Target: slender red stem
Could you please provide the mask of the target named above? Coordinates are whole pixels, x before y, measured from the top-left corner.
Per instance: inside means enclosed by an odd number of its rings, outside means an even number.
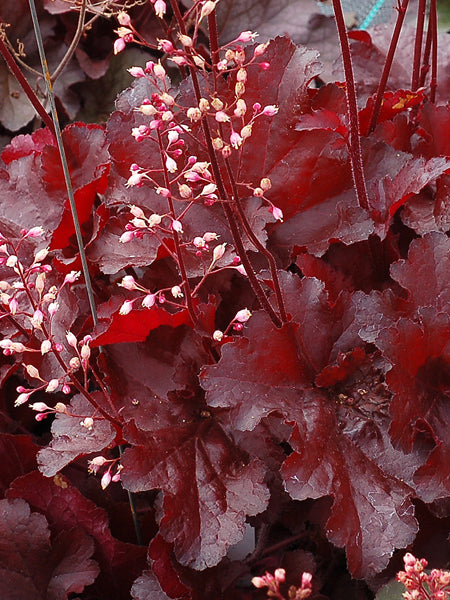
[[[437,0],[430,0],[430,11],[429,26],[432,32],[431,55],[431,70],[430,93],[430,101],[435,103],[436,99],[437,80],[438,62],[438,53],[437,8]]]
[[[177,261],[181,276],[183,289],[185,295],[187,308],[192,321],[195,323],[196,319],[196,312],[193,305],[191,292],[188,280],[183,257],[182,255],[179,237],[177,232],[172,229],[172,233],[177,257]],[[158,140],[160,151],[164,177],[165,187],[170,190],[170,180],[165,162],[165,158],[162,140],[160,132],[158,130]],[[176,219],[173,201],[171,195],[167,198],[169,206],[170,214],[173,219]]]
[[[401,5],[397,7],[398,14],[391,41],[379,85],[377,91],[368,132],[369,134],[374,131],[377,123],[390,71],[397,46],[404,19],[409,2],[409,0],[403,0]]]
[[[258,279],[245,250],[240,231],[238,226],[230,204],[230,200],[225,187],[212,143],[212,137],[206,117],[202,121],[202,127],[213,172],[220,198],[223,200],[223,206],[237,252],[240,257],[247,274],[250,283],[261,306],[268,314],[274,324],[278,328],[282,327],[282,323],[269,301]],[[171,6],[178,23],[181,33],[186,34],[185,24],[176,0],[170,0]],[[201,92],[198,77],[195,69],[190,69],[194,90],[196,97],[198,103],[201,98]],[[211,49],[213,53],[218,48],[217,31],[214,19],[214,23],[210,27],[210,37],[215,39],[210,39]],[[186,52],[190,53],[188,47]],[[214,11],[212,15],[214,18]]]
[[[21,71],[2,38],[0,37],[0,52],[4,59],[10,71],[15,77],[44,123],[48,127],[55,137],[55,130],[53,122],[35,93]]]
[[[420,68],[422,53],[422,46],[426,7],[426,0],[419,0],[417,18],[414,52],[413,63],[413,70],[411,88],[412,92],[418,90],[419,84]]]
[[[348,37],[342,8],[340,0],[333,0],[333,6],[340,43],[346,83],[346,94],[350,126],[349,139],[349,145],[350,155],[354,184],[359,206],[367,210],[369,206],[363,167],[360,139],[357,101],[355,84]]]

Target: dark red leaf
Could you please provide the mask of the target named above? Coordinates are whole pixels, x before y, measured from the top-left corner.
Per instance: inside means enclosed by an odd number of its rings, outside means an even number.
[[[341,432],[332,407],[327,397],[311,393],[296,418],[290,444],[295,450],[286,460],[282,468],[282,473],[286,488],[290,495],[297,500],[331,495],[334,499],[331,515],[326,525],[328,538],[338,546],[345,547],[349,569],[354,577],[367,577],[379,572],[387,565],[394,549],[404,547],[413,541],[418,528],[414,515],[414,508],[409,498],[413,491],[400,480],[387,475],[375,460],[365,454],[344,428]]]
[[[47,522],[43,515],[30,511],[28,504],[22,499],[0,500],[0,569],[1,573],[0,584],[0,593],[3,598],[12,598],[11,593],[14,589],[14,597],[32,600],[67,600],[71,593],[82,593],[85,587],[94,581],[98,573],[98,566],[91,558],[94,547],[92,540],[83,531],[75,529],[65,532],[51,540]]]
[[[49,445],[38,453],[38,461],[40,470],[45,476],[50,477],[55,475],[62,469],[79,456],[96,452],[100,452],[110,444],[115,438],[115,430],[111,423],[96,413],[96,410],[81,394],[73,397],[68,408],[68,414],[58,413],[52,427],[53,438]],[[94,423],[92,429],[88,430],[82,423],[86,417],[94,417]],[[98,393],[100,403],[102,394]]]
[[[36,471],[16,480],[6,494],[8,498],[22,498],[28,502],[32,508],[45,516],[52,532],[70,531],[75,528],[93,538],[95,545],[94,557],[100,567],[100,573],[94,585],[98,598],[107,599],[113,597],[117,600],[128,600],[129,591],[133,581],[145,564],[145,548],[119,541],[112,536],[109,528],[108,517],[105,511],[86,498],[61,475],[49,479]]]
[[[172,327],[190,323],[190,319],[188,311],[185,308],[174,313],[170,313],[162,307],[156,305],[148,309],[134,309],[129,313],[125,315],[120,315],[119,310],[125,298],[117,296],[113,296],[109,302],[100,306],[98,312],[99,320],[99,324],[94,331],[92,346],[97,346],[128,342],[140,342],[145,340],[151,331],[163,325],[169,325]]]
[[[450,303],[450,281],[448,275],[450,271],[450,239],[445,235],[434,232],[412,242],[409,250],[408,259],[398,261],[391,266],[391,275],[399,284],[409,292],[409,300],[414,309],[427,306],[433,306],[440,310],[444,310]]]
[[[160,514],[160,533],[167,541],[174,543],[174,553],[180,563],[200,570],[216,565],[227,552],[228,548],[242,538],[246,515],[254,515],[264,510],[268,500],[268,492],[263,482],[264,470],[261,463],[256,459],[244,465],[242,455],[219,426],[208,420],[185,425],[181,422],[177,427],[168,427],[157,432],[140,431],[135,427],[128,427],[125,433],[126,440],[133,445],[125,451],[122,461],[124,467],[122,478],[125,487],[131,491],[158,489],[164,491]]]

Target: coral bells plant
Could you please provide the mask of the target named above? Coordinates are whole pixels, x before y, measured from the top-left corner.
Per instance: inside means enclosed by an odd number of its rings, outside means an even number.
[[[407,590],[402,596],[407,600],[426,600],[430,599],[437,600],[444,600],[450,597],[450,572],[439,569],[433,569],[429,574],[425,570],[429,563],[424,559],[416,559],[410,552],[404,555],[405,571],[400,571],[397,575],[397,580],[403,584]]]
[[[81,600],[183,600],[333,597],[372,599],[383,581],[395,575],[397,551],[409,549],[400,578],[409,599],[448,597],[448,557],[450,312],[449,161],[450,119],[445,71],[449,49],[438,45],[436,2],[396,3],[395,22],[382,29],[347,31],[340,1],[333,1],[337,48],[341,48],[334,79],[326,75],[318,52],[283,37],[260,37],[227,0],[152,1],[138,7],[127,2],[99,7],[110,19],[110,49],[131,86],[120,93],[105,125],[70,123],[57,144],[58,120],[51,121],[33,90],[23,85],[47,126],[13,138],[1,153],[0,254],[1,397],[0,412],[0,553],[2,598],[63,600],[75,596]],[[411,553],[428,556],[436,568],[429,575]],[[417,17],[415,29],[402,36],[406,11]],[[80,2],[78,17],[81,24],[91,4]],[[119,62],[131,51],[134,64]]]

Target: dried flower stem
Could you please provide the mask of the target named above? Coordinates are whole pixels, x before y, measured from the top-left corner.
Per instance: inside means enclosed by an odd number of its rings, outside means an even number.
[[[430,6],[429,27],[431,30],[432,43],[431,44],[431,70],[430,93],[430,101],[435,104],[436,98],[437,81],[438,59],[438,45],[437,12],[437,0],[430,0]]]
[[[350,126],[349,139],[349,148],[354,184],[359,206],[367,210],[369,206],[363,167],[360,140],[357,102],[355,84],[349,44],[347,32],[344,17],[340,0],[333,0],[333,5],[340,42],[343,63],[346,83],[346,94]]]

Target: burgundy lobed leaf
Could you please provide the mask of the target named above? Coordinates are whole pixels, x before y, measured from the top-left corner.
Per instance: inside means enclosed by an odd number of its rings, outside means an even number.
[[[74,529],[51,538],[46,518],[39,513],[31,512],[28,504],[22,499],[5,500],[0,500],[0,573],[0,592],[3,598],[12,598],[10,591],[14,590],[15,597],[33,600],[67,600],[72,593],[82,593],[85,587],[93,582],[98,574],[98,565],[91,559],[93,552],[93,542],[83,531]]]
[[[151,331],[163,325],[168,325],[174,327],[190,323],[189,314],[185,308],[171,314],[161,306],[156,305],[148,309],[133,309],[130,313],[123,315],[119,314],[120,307],[125,299],[114,295],[110,301],[100,306],[98,310],[99,324],[94,330],[92,347],[129,342],[141,342],[145,340]]]
[[[134,579],[145,565],[145,549],[116,539],[110,533],[107,512],[83,496],[67,479],[60,475],[50,478],[45,477],[40,473],[35,471],[14,481],[7,493],[8,499],[21,498],[27,501],[33,510],[45,516],[52,532],[78,531],[86,534],[95,541],[94,558],[100,566],[100,572],[93,587],[98,598],[111,598],[127,600],[130,588]]]
[[[415,309],[428,306],[432,306],[439,310],[444,310],[450,303],[450,284],[448,276],[450,268],[450,242],[448,237],[437,232],[433,232],[420,239],[415,240],[411,243],[407,259],[398,261],[391,265],[391,276],[409,293],[408,300]]]
[[[114,441],[116,432],[111,423],[101,416],[96,416],[96,410],[82,395],[75,395],[68,406],[67,414],[63,413],[57,413],[56,418],[52,426],[52,440],[49,445],[38,453],[38,462],[40,471],[47,477],[52,477],[71,462],[84,454],[90,454],[94,452],[100,452]],[[82,424],[86,418],[94,418],[91,430]],[[102,402],[102,394],[93,392],[93,397]]]
[[[245,465],[242,455],[222,429],[209,418],[197,423],[182,423],[150,433],[131,425],[127,425],[124,435],[132,447],[125,450],[122,461],[123,467],[122,480],[126,488],[133,492],[155,489],[161,489],[163,493],[160,511],[160,533],[166,541],[174,543],[174,554],[181,564],[200,570],[213,566],[221,560],[231,545],[239,541],[243,535],[246,515],[254,515],[264,510],[268,500],[268,492],[263,482],[264,472],[262,464],[256,459]]]
[[[412,542],[418,529],[411,500],[412,490],[400,480],[387,475],[379,465],[362,451],[338,425],[334,411],[325,395],[310,393],[309,398],[302,403],[301,413],[297,414],[290,443],[294,451],[285,461],[282,468],[282,474],[287,491],[295,499],[317,498],[326,495],[332,495],[334,502],[326,527],[329,539],[338,546],[345,547],[349,571],[356,577],[368,577],[377,573],[386,567],[395,548],[402,548]]]
[[[280,273],[287,310],[291,315],[293,321],[286,324],[280,329],[275,329],[265,313],[255,313],[248,323],[244,337],[222,347],[222,355],[219,364],[205,367],[201,374],[201,384],[206,392],[206,401],[211,406],[232,408],[236,411],[233,415],[234,426],[241,430],[252,430],[262,419],[274,411],[281,412],[287,420],[293,408],[300,402],[316,377],[329,363],[333,364],[340,352],[349,350],[358,339],[350,329],[348,337],[346,331],[352,319],[349,311],[348,323],[343,319],[346,309],[341,303],[331,305],[322,283],[314,278],[301,279],[287,273]]]

